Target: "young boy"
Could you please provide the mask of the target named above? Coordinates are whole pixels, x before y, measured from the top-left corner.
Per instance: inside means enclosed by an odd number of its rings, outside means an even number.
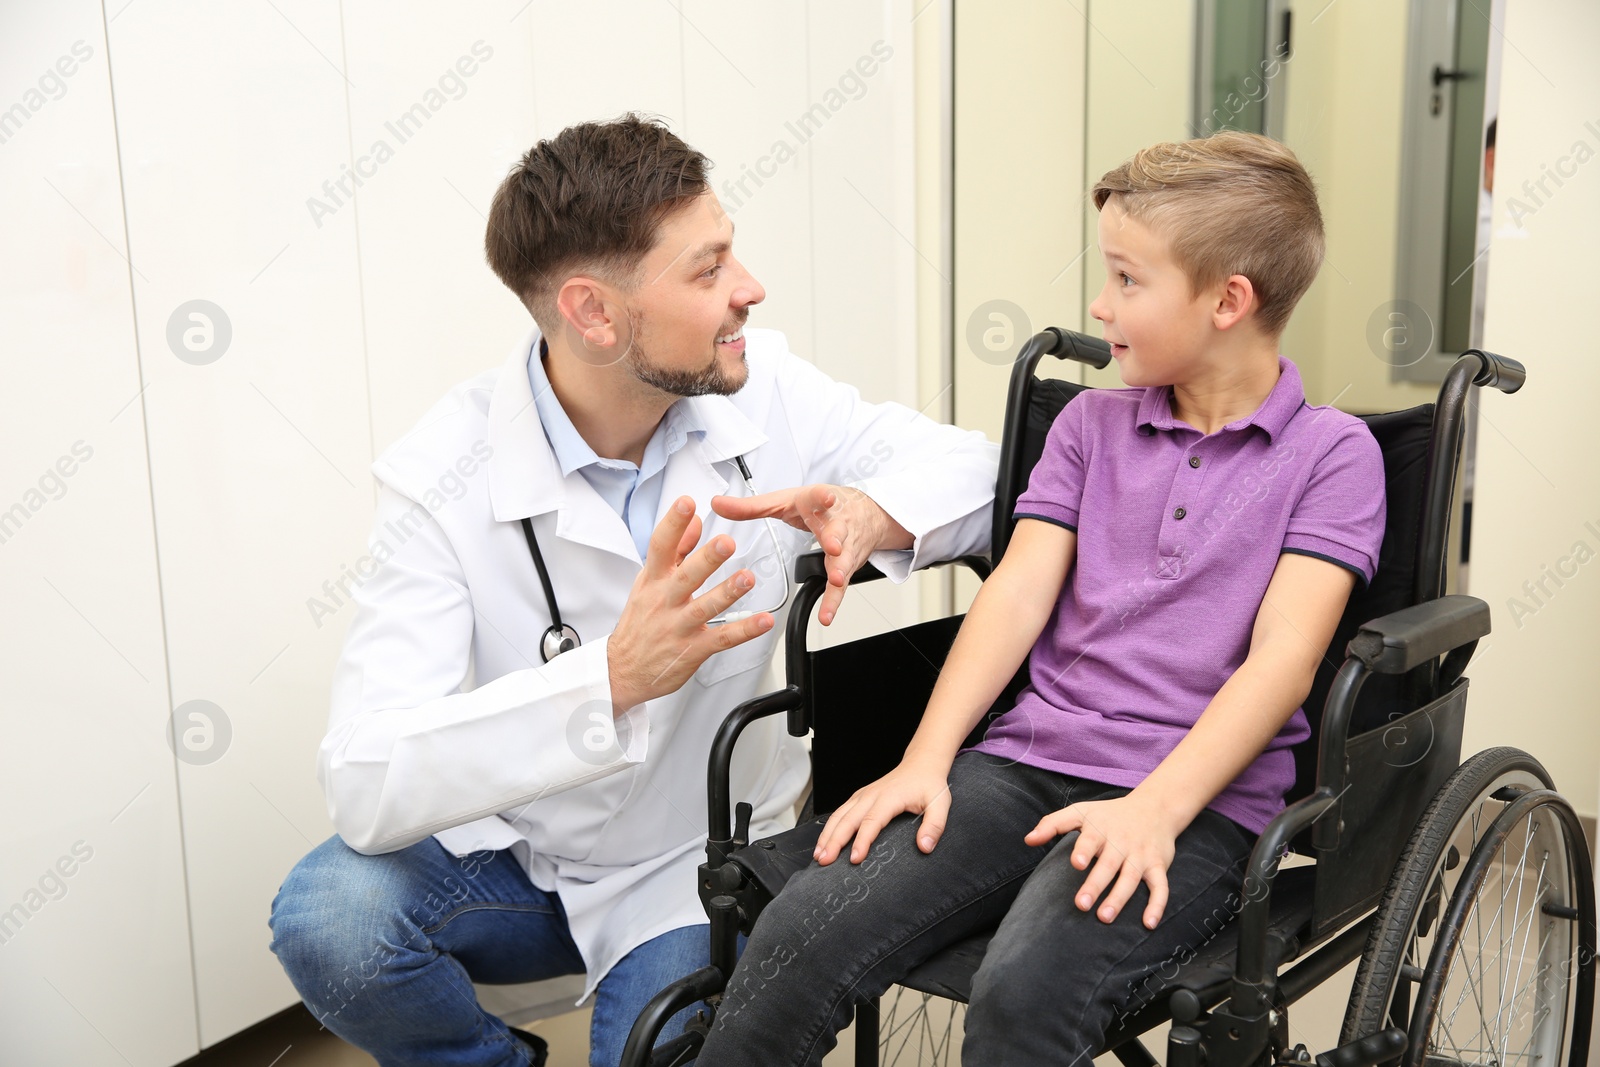
[[[877,995],[937,950],[1000,921],[973,987],[963,1046],[964,1064],[1068,1064],[1096,1053],[1111,1020],[1146,974],[1210,937],[1205,919],[1236,902],[1249,850],[1294,781],[1291,746],[1309,736],[1301,705],[1355,582],[1373,577],[1385,522],[1383,459],[1364,423],[1332,408],[1308,406],[1295,365],[1278,354],[1278,337],[1323,259],[1323,227],[1312,181],[1288,149],[1261,136],[1226,132],[1206,139],[1149,147],[1103,177],[1093,191],[1108,282],[1092,305],[1128,388],[1088,391],[1062,410],[1016,509],[1017,527],[1006,554],[973,603],[902,764],[832,813],[818,843],[815,865],[796,875],[755,926],[698,1064],[818,1064],[859,1001]],[[1027,655],[1030,685],[973,750],[957,750]]]

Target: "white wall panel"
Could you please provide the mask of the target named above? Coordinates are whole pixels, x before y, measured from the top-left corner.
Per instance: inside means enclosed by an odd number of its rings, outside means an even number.
[[[329,679],[342,627],[314,624],[306,602],[350,560],[340,552],[360,540],[371,514],[370,437],[352,204],[335,189],[351,159],[339,8],[309,0],[280,0],[270,5],[210,5],[140,0],[110,24],[135,280],[139,335],[146,357],[152,474],[175,703],[206,699],[222,709],[232,732],[180,766],[202,1045],[211,1043],[296,1000],[286,977],[267,949],[269,904],[284,873],[330,829],[314,776],[314,754],[326,722]],[[169,319],[186,301],[212,301],[231,323],[231,341],[215,360],[198,365],[169,346]]]
[[[164,740],[168,700],[140,387],[102,14],[97,2],[7,8],[0,26],[0,196],[9,207],[0,256],[0,356],[7,404],[0,469],[0,670],[5,680],[5,738],[0,767],[0,985],[0,1057],[9,1065],[167,1065],[197,1050],[174,759]]]
[[[539,136],[548,138],[574,122],[613,118],[629,110],[655,114],[677,127],[684,111],[682,32],[674,3],[633,0],[589,0],[581,5],[554,0],[530,0],[514,19],[516,25],[528,25],[533,40],[535,117]]]
[[[876,5],[871,19],[851,0],[812,0],[808,5],[808,116],[814,128],[809,142],[813,188],[814,309],[818,365],[860,387],[866,398],[915,404],[915,277],[920,255],[937,262],[936,249],[924,253],[915,248],[911,18],[910,2]]]
[[[794,123],[807,134],[813,210],[811,228],[815,362],[832,376],[857,386],[869,401],[895,401],[939,415],[939,399],[918,400],[916,339],[916,280],[918,264],[938,264],[939,250],[915,247],[913,5],[907,0],[865,7],[850,0],[811,0],[807,5],[807,99],[804,124]],[[910,624],[921,616],[917,582],[896,587],[882,584],[857,591],[868,610],[841,615],[842,630],[833,639]]]
[[[330,672],[350,614],[336,587],[360,552],[373,507],[369,462],[452,383],[501,361],[527,316],[482,262],[483,215],[504,172],[533,142],[574,122],[638,110],[658,114],[717,163],[716,185],[752,173],[736,206],[740,254],[770,290],[757,322],[786,330],[795,350],[873,398],[915,402],[911,250],[894,231],[912,232],[909,7],[780,6],[760,15],[723,1],[567,3],[490,0],[454,5],[278,0],[266,5],[207,5],[161,0],[98,7],[81,1],[0,15],[3,78],[0,127],[0,187],[29,208],[8,229],[0,302],[6,385],[25,401],[7,422],[0,458],[0,509],[23,503],[0,547],[9,614],[0,631],[23,725],[0,787],[17,820],[0,863],[0,910],[19,900],[80,840],[93,855],[0,946],[7,1056],[26,1062],[171,1064],[295,1001],[267,942],[270,901],[288,868],[330,832],[313,762],[326,722]],[[893,42],[906,70],[883,66],[834,109],[826,93],[880,39]],[[910,587],[854,596],[861,630],[915,617]],[[200,700],[220,712],[180,721],[179,760],[166,741],[172,706]],[[89,56],[61,86],[37,78],[82,39]],[[80,439],[93,454],[60,483],[39,478]],[[828,112],[801,136],[792,129],[818,103]],[[782,140],[795,158],[762,161]]]
[[[512,164],[536,141],[532,9],[512,18],[521,3],[481,2],[448,5],[350,0],[344,4],[354,154],[372,158],[354,210],[359,216],[366,341],[376,451],[398,438],[453,384],[500,363],[530,321],[525,309],[488,268],[483,257],[486,217],[494,192]]]
[[[744,17],[749,7],[734,0],[687,0],[683,3],[684,119],[677,132],[712,160],[711,185],[736,225],[735,254],[767,290],[764,303],[751,311],[751,324],[783,331],[793,351],[815,362],[819,359],[814,339],[810,148],[790,127],[808,107],[805,38],[807,28],[804,4],[773,5],[760,20]]]

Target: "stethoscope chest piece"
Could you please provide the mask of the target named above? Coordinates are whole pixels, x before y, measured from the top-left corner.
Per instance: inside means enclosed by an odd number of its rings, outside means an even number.
[[[533,531],[530,518],[523,517],[521,523],[550,613],[552,623],[541,636],[540,651],[542,659],[547,664],[557,656],[578,647],[582,642],[575,628],[563,623],[547,568]]]
[[[541,640],[541,655],[544,662],[548,663],[560,654],[578,647],[581,642],[576,630],[569,625],[552,625],[546,629]]]

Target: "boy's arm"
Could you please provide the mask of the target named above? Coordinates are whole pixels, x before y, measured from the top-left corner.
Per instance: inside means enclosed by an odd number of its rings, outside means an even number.
[[[1225,788],[1257,758],[1305,700],[1354,586],[1355,577],[1349,569],[1303,554],[1283,554],[1280,558],[1255,620],[1250,650],[1244,663],[1214,697],[1189,733],[1139,787],[1168,812],[1171,827],[1180,832]]]
[[[887,776],[859,790],[831,816],[819,840],[814,856],[825,865],[854,837],[850,862],[861,863],[875,837],[890,820],[906,810],[924,815],[918,846],[930,852],[942,830],[949,806],[947,780],[951,763],[965,738],[1015,674],[1047,623],[1075,557],[1076,532],[1036,518],[1020,520],[1001,562],[982,585],[948,655],[922,719],[900,765]]]
[[[1116,881],[1097,913],[1103,921],[1112,921],[1143,880],[1151,887],[1144,925],[1153,929],[1166,905],[1166,869],[1170,865],[1177,836],[1225,788],[1257,758],[1304,701],[1355,583],[1352,571],[1306,554],[1285,553],[1280,557],[1256,617],[1247,659],[1219,690],[1184,739],[1129,795],[1115,800],[1069,806],[1045,818],[1026,838],[1033,845],[1081,828],[1071,861],[1081,870],[1098,856],[1075,901],[1085,911]]]

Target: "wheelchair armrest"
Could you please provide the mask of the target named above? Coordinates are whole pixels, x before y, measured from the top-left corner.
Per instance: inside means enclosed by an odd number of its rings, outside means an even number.
[[[1362,625],[1347,647],[1348,654],[1358,659],[1372,672],[1392,675],[1403,674],[1454,649],[1480,639],[1490,632],[1490,608],[1485,602],[1475,597],[1457,594],[1446,596],[1397,611]]]
[[[793,579],[802,586],[810,580],[825,584],[827,579],[825,553],[819,549],[802,554],[795,559]],[[977,556],[965,556],[952,560],[930,563],[929,568],[955,564],[963,565],[974,571],[980,579],[986,578],[991,570],[987,557]],[[869,562],[864,564],[851,578],[849,584],[856,585],[881,579],[886,576]]]
[[[815,580],[825,584],[827,579],[826,566],[826,555],[820,548],[804,553],[796,558],[794,566],[794,580],[800,584]],[[864,564],[850,579],[849,585],[862,584],[884,578],[884,574],[869,562]]]
[[[802,554],[795,560],[794,577],[799,586],[787,623],[785,635],[786,672],[792,689],[796,682],[809,688],[811,675],[808,657],[807,634],[813,611],[827,589],[826,554],[819,549]],[[987,580],[991,572],[991,564],[986,556],[968,555],[951,560],[933,561],[928,568],[959,564],[974,572],[980,580]],[[789,714],[788,729],[792,736],[804,736],[811,727],[804,701],[796,701]],[[870,564],[865,564],[850,578],[849,586],[885,578],[884,574]]]
[[[812,580],[827,584],[827,553],[818,548],[795,557],[795,582],[804,585]],[[978,555],[965,555],[954,560],[939,560],[927,566],[948,566],[952,563],[959,563],[982,577],[989,577],[989,558]],[[884,573],[868,563],[862,563],[861,568],[850,576],[850,585],[860,585],[877,581]]]

